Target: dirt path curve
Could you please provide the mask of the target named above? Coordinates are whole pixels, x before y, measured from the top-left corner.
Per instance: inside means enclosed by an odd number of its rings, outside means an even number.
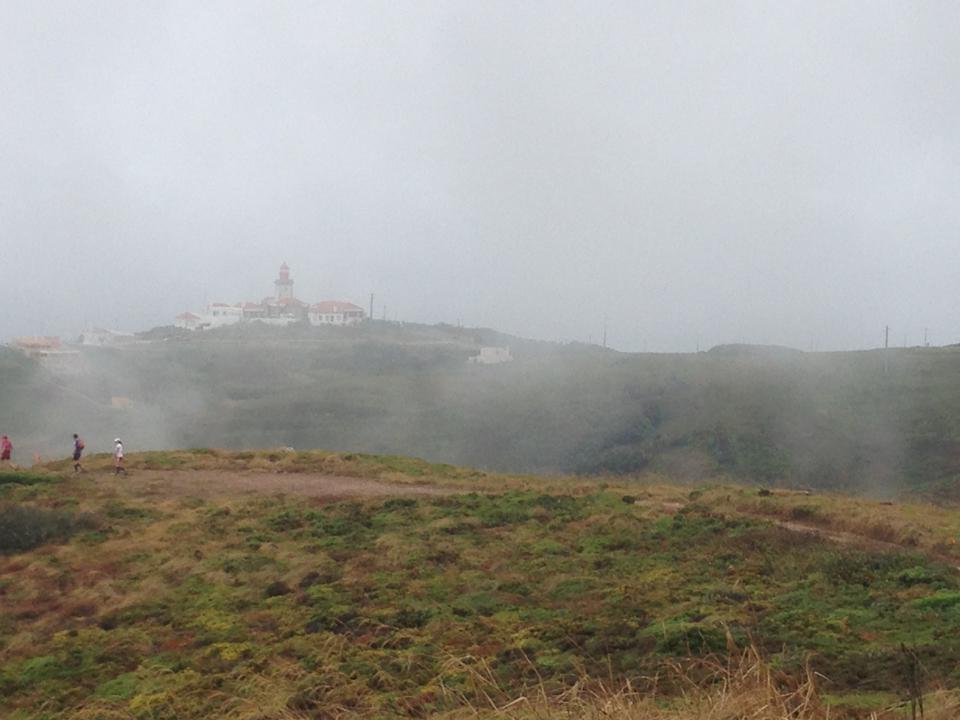
[[[736,514],[740,516],[768,522],[776,526],[792,532],[814,537],[841,545],[861,548],[874,552],[913,552],[950,566],[959,571],[960,567],[957,563],[957,559],[936,553],[928,548],[907,546],[875,539],[868,536],[846,531],[827,528],[812,524],[783,519],[773,516],[736,510]],[[639,504],[657,508],[669,514],[676,514],[685,506],[681,502],[653,502],[647,501]]]
[[[793,532],[815,536],[843,545],[856,545],[866,547],[871,550],[890,551],[904,551],[904,547],[898,544],[879,540],[847,531],[841,531],[795,521],[788,521],[761,514],[740,513],[749,517],[770,522],[777,526]]]
[[[452,494],[453,490],[431,485],[389,482],[378,480],[343,476],[299,473],[242,473],[218,471],[166,471],[136,471],[125,477],[116,478],[112,475],[97,479],[102,484],[119,484],[140,494],[159,498],[196,497],[204,498],[286,494],[334,500],[338,499],[407,496],[439,496]]]
[[[759,514],[741,513],[748,517],[769,521],[777,526],[793,532],[814,536],[840,545],[853,546],[876,552],[916,553],[930,559],[950,566],[956,570],[960,571],[960,566],[955,558],[936,553],[930,549],[918,546],[908,546],[880,540],[852,532],[819,527],[815,525],[810,525],[795,521],[787,521]]]

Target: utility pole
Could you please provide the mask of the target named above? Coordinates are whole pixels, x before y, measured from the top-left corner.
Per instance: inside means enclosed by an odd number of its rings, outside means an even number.
[[[607,320],[604,316],[604,320],[602,336],[602,345],[605,350],[607,347]]]
[[[929,347],[928,336],[928,328],[925,327],[923,333],[923,341],[924,347]]]
[[[885,328],[885,342],[884,349],[885,351],[883,355],[884,357],[884,376],[888,375],[889,371],[889,352],[888,354],[889,346],[889,328],[888,324]]]
[[[370,306],[369,317],[372,321],[374,318],[374,293],[370,293]]]

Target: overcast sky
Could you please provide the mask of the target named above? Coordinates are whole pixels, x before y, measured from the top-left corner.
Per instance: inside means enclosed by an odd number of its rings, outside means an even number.
[[[624,350],[689,351],[723,342],[776,343],[823,350],[877,346],[888,323],[893,343],[919,343],[927,326],[933,343],[960,342],[960,6],[955,2],[452,2],[47,2],[3,0],[0,17],[0,339],[19,334],[78,334],[87,324],[134,330],[171,323],[175,313],[215,300],[259,299],[270,293],[281,261],[290,263],[297,296],[304,300],[345,299],[367,307],[370,292],[391,319],[481,325],[536,338],[598,341],[606,318],[611,345]]]

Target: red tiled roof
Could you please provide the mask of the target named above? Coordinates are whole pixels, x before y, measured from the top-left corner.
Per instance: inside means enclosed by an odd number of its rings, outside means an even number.
[[[325,300],[311,306],[311,310],[320,313],[338,313],[348,311],[362,311],[362,308],[349,302],[330,300]]]
[[[24,336],[14,338],[13,343],[20,347],[25,348],[44,349],[59,348],[61,344],[60,338],[55,336]]]
[[[198,316],[188,311],[180,314],[176,316],[176,319],[200,319]]]

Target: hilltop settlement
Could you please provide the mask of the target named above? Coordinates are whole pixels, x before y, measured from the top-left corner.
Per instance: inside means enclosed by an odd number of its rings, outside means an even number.
[[[293,282],[289,267],[284,261],[274,282],[275,290],[274,295],[265,298],[258,302],[241,302],[232,304],[220,302],[210,303],[201,313],[183,312],[175,318],[175,327],[194,331],[247,322],[257,322],[282,326],[306,320],[312,325],[350,325],[360,323],[366,315],[362,308],[350,302],[338,300],[324,300],[310,304],[296,298],[293,292]]]

